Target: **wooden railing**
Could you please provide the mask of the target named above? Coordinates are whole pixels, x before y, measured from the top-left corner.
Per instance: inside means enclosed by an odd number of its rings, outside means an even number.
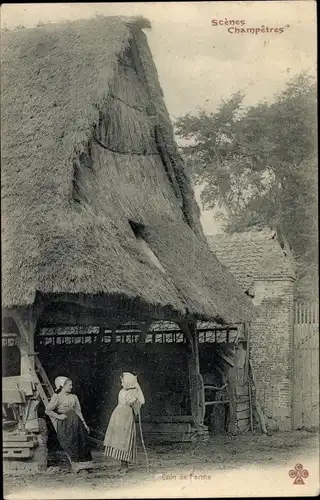
[[[319,324],[319,304],[314,302],[297,302],[295,305],[295,324]]]
[[[98,343],[106,345],[117,344],[135,344],[139,342],[139,330],[135,328],[116,330],[114,333],[107,329],[101,334],[98,328],[89,328],[86,330],[75,327],[66,329],[61,327],[53,330],[47,329],[39,333],[34,340],[38,346],[54,345],[94,344]],[[197,329],[200,344],[207,343],[215,343],[219,344],[228,343],[234,343],[238,341],[244,340],[243,330],[237,326],[227,327],[205,325]],[[176,344],[187,343],[184,334],[178,329],[156,329],[148,332],[145,339],[146,343]],[[17,345],[17,340],[15,335],[8,334],[2,336],[2,345],[7,347]]]
[[[300,302],[295,305],[294,339],[293,346],[293,424],[295,429],[319,427],[319,307],[317,303],[304,302]]]

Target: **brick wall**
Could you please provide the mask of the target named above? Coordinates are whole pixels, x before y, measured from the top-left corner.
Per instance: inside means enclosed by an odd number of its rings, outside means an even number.
[[[251,357],[260,393],[260,401],[265,414],[268,419],[268,426],[270,430],[290,430],[292,426],[292,404],[293,382],[292,378],[293,356],[293,280],[290,276],[282,278],[263,278],[255,279],[253,301],[257,309],[254,320],[251,325]]]

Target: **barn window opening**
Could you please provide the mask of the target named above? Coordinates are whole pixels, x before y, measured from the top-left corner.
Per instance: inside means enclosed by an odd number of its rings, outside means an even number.
[[[162,273],[166,273],[158,258],[154,253],[146,241],[144,237],[144,227],[143,225],[130,220],[129,219],[129,224],[134,235],[137,243],[142,253],[148,258],[149,262],[156,266]]]

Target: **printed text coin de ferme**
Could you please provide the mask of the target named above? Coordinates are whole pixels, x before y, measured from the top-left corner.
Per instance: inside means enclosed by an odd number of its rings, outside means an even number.
[[[192,473],[188,474],[167,474],[163,473],[161,476],[162,481],[163,480],[187,480],[191,479],[198,480],[211,480],[211,475],[209,474],[196,474]]]

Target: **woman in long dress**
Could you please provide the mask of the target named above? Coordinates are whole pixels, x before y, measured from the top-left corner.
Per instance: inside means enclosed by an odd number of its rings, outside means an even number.
[[[135,463],[137,455],[135,417],[139,412],[141,407],[145,402],[144,396],[138,383],[136,376],[128,372],[124,372],[120,378],[122,386],[118,396],[118,405],[114,410],[110,418],[104,441],[105,451],[105,456],[117,459],[121,461],[121,466],[120,470],[127,472],[129,463]]]
[[[88,469],[92,467],[92,461],[91,450],[88,443],[88,435],[90,431],[86,423],[82,414],[80,403],[77,396],[72,393],[72,381],[66,377],[57,377],[55,380],[56,392],[52,397],[46,408],[46,414],[56,420],[57,424],[56,429],[58,441],[65,452],[70,463],[72,470],[76,472],[82,469]]]

